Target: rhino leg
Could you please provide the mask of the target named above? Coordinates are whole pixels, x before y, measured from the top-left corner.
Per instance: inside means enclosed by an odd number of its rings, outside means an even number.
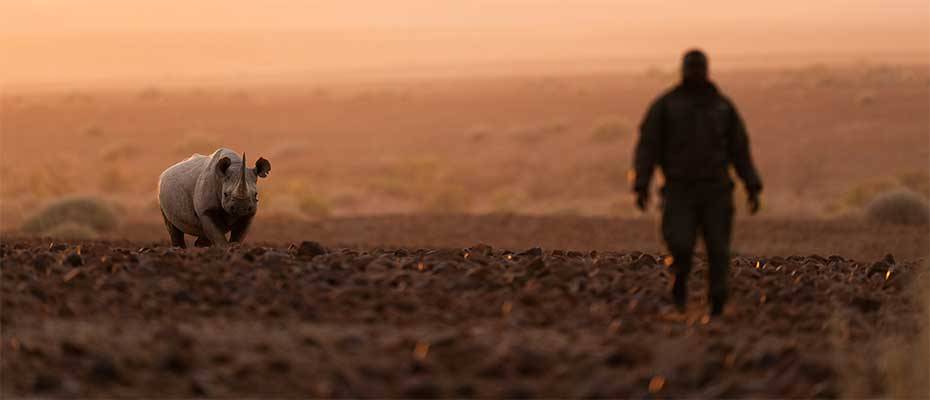
[[[182,248],[186,248],[186,245],[184,237],[184,233],[168,221],[167,217],[165,215],[163,211],[162,213],[164,222],[166,227],[168,231],[172,246]]]
[[[230,242],[244,242],[245,238],[248,233],[253,217],[252,215],[247,217],[242,217],[231,226]]]
[[[212,242],[208,239],[206,237],[200,236],[202,237],[197,237],[196,241],[194,242],[194,246],[197,247],[208,247],[212,246]]]
[[[209,211],[201,216],[200,220],[205,238],[209,240],[214,245],[224,247],[228,245],[228,241],[226,237],[225,232],[218,223],[222,221],[220,214],[220,212]]]

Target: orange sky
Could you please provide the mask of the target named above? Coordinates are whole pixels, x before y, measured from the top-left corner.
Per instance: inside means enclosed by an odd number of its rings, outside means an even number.
[[[864,58],[876,62],[905,55],[918,60],[930,54],[930,2],[923,0],[836,0],[761,2],[724,0],[701,1],[507,0],[438,1],[430,0],[357,1],[137,0],[17,0],[0,2],[0,78],[5,85],[141,82],[152,84],[209,80],[291,80],[322,81],[341,78],[439,73],[448,74],[535,71],[552,72],[601,68],[671,66],[683,49],[697,45],[709,50],[717,67],[772,60],[787,64],[837,56]],[[787,54],[802,55],[802,60],[787,58]]]

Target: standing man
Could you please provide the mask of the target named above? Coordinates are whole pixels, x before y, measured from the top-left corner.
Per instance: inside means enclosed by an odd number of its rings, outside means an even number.
[[[709,299],[712,315],[721,315],[728,296],[727,282],[733,207],[732,191],[734,186],[728,169],[733,166],[746,188],[750,213],[755,214],[760,208],[759,194],[763,186],[751,159],[748,137],[742,120],[733,104],[708,78],[708,59],[701,50],[690,50],[683,57],[681,83],[658,98],[650,107],[640,127],[640,136],[634,156],[636,206],[645,212],[649,201],[650,183],[656,165],[661,167],[666,183],[661,189],[663,200],[662,231],[663,237],[673,258],[671,266],[675,274],[672,295],[678,310],[684,310],[687,299],[687,283],[698,231],[704,239],[709,265]]]

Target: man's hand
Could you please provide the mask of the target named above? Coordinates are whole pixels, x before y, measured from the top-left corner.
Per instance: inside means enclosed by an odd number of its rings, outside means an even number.
[[[636,197],[635,204],[638,209],[645,212],[647,208],[649,200],[649,194],[648,190],[636,190]]]
[[[754,215],[757,214],[761,207],[761,201],[759,195],[759,191],[751,191],[748,195],[748,201],[747,201],[749,209],[750,215]]]

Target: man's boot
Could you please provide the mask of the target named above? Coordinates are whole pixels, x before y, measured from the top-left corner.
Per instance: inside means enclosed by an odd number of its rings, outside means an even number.
[[[687,274],[680,271],[677,271],[675,275],[672,290],[672,296],[675,306],[680,312],[685,312],[688,294],[687,285]]]
[[[725,294],[711,294],[710,299],[710,312],[711,316],[718,316],[722,315],[725,305],[727,299]]]

